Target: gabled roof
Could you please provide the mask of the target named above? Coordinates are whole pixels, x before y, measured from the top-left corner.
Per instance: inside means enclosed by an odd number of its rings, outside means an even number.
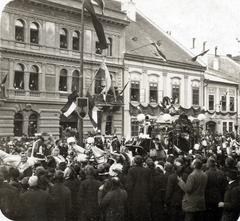
[[[223,78],[232,81],[237,82],[240,80],[239,76],[240,72],[240,63],[236,62],[237,61],[233,58],[226,56],[222,56],[218,55],[208,54],[208,69],[214,71]],[[214,69],[214,63],[217,63],[218,69]]]
[[[233,84],[237,85],[239,83],[235,82],[237,81],[231,80],[228,78],[227,78],[226,74],[219,71],[217,71],[213,69],[212,70],[211,68],[207,70],[204,75],[205,79],[209,80],[210,81],[218,83]]]
[[[136,22],[131,21],[130,25],[126,27],[126,53],[136,55],[157,58],[164,60],[160,57],[156,57],[157,52],[155,48],[150,44],[159,41],[161,42],[160,49],[162,53],[166,56],[167,60],[172,61],[178,62],[185,63],[189,65],[200,66],[204,66],[199,61],[193,62],[189,60],[196,55],[194,55],[186,49],[179,43],[161,29],[155,24],[138,11],[137,10],[136,17]]]

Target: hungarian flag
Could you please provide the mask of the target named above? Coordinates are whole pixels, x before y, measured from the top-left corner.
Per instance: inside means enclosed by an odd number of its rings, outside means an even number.
[[[1,97],[5,99],[6,98],[5,89],[5,85],[7,78],[8,74],[6,75],[5,76],[2,81],[0,85],[0,91]]]
[[[96,130],[98,126],[98,122],[97,118],[98,120],[97,111],[93,108],[95,107],[95,103],[94,98],[89,94],[91,93],[87,92],[88,104],[88,113],[89,117],[94,129]]]
[[[69,117],[74,110],[75,110],[77,106],[76,101],[77,97],[79,96],[77,91],[76,90],[74,91],[68,96],[68,100],[67,102],[61,110],[63,114],[65,117]]]
[[[100,7],[102,11],[102,14],[104,14],[105,2],[102,0],[94,0]]]
[[[102,49],[107,49],[108,47],[108,46],[105,35],[103,27],[101,23],[98,19],[97,17],[92,3],[91,0],[85,0],[84,2],[84,6],[90,14],[92,19],[92,22],[98,38],[99,42],[99,48]],[[101,7],[103,8],[104,7],[100,5],[100,7]],[[98,0],[97,3],[99,2]]]
[[[157,42],[151,43],[151,45],[153,45],[156,49],[158,53],[163,59],[165,62],[167,60],[165,55],[161,52],[159,44],[160,44],[159,41]]]
[[[112,81],[111,76],[106,65],[105,60],[106,59],[104,59],[100,67],[98,72],[100,73],[97,73],[101,76],[104,76],[105,80],[105,84],[106,84],[102,91],[101,90],[101,94],[103,94],[104,99],[106,102],[106,96],[110,88],[112,88]],[[115,97],[116,99],[116,94]]]
[[[210,49],[207,50],[199,54],[192,58],[191,59],[192,62],[195,62],[199,56],[204,56]]]

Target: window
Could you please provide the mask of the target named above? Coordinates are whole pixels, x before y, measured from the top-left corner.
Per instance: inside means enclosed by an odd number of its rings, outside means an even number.
[[[113,40],[110,36],[108,39],[108,45],[107,54],[108,56],[112,56],[112,46]]]
[[[95,44],[96,49],[95,53],[98,54],[102,54],[102,50],[99,45],[99,42],[96,42],[96,46]]]
[[[16,113],[14,117],[14,136],[21,136],[23,135],[22,130],[23,132],[23,115],[19,113]]]
[[[232,132],[233,130],[233,122],[229,122],[229,129],[228,127],[229,132]]]
[[[39,75],[39,71],[38,67],[34,65],[34,66],[31,67],[30,77],[29,82],[29,89],[32,91],[38,90],[38,83],[39,79],[38,81]]]
[[[139,103],[140,97],[140,89],[139,82],[137,81],[132,81],[131,84],[131,92],[130,97],[131,95],[130,100],[133,101],[138,101]]]
[[[75,70],[73,73],[72,78],[72,91],[76,90],[79,91],[79,71]]]
[[[222,96],[221,99],[220,104],[222,108],[221,107],[222,111],[226,111],[226,106],[227,108],[226,101],[226,96]]]
[[[67,30],[63,28],[62,30],[61,28],[60,35],[60,48],[67,48],[67,34],[68,34]]]
[[[106,135],[110,135],[112,131],[112,116],[107,116],[106,123],[105,133]]]
[[[76,50],[78,51],[79,49],[80,36],[79,38],[80,34],[78,31],[74,31],[72,37],[72,46],[73,48],[71,49]]]
[[[173,85],[172,88],[172,98],[174,101],[178,101],[175,103],[179,103],[180,93],[180,86],[178,85]]]
[[[38,44],[39,27],[37,23],[33,22],[32,24],[31,22],[30,29],[30,43]]]
[[[67,71],[66,69],[62,69],[60,72],[59,85],[59,91],[67,91]]]
[[[138,136],[139,134],[139,123],[136,119],[132,119],[131,122],[131,136],[133,137],[134,136]]]
[[[15,69],[14,84],[15,85],[13,85],[15,89],[24,89],[24,66],[21,64],[17,64],[19,65],[16,65]]]
[[[224,135],[227,131],[227,122],[223,122],[223,133]]]
[[[150,83],[149,87],[150,91],[150,102],[152,102],[157,103],[158,99],[158,84],[156,83]]]
[[[15,26],[15,39],[16,41],[20,41],[23,42],[24,40],[24,22],[22,20],[18,19],[17,21],[16,19]]]
[[[209,110],[214,110],[214,95],[209,95]]]
[[[193,87],[192,90],[192,97],[193,95],[192,100],[193,103],[191,104],[195,105],[199,105],[199,88],[197,87]]]
[[[37,133],[37,130],[38,118],[36,114],[32,114],[29,116],[28,131],[28,136],[35,136],[35,133]]]
[[[234,97],[230,97],[230,104],[229,111],[234,111],[235,110],[234,103]]]

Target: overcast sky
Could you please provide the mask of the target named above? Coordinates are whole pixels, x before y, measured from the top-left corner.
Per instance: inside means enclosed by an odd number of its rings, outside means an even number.
[[[213,53],[216,45],[218,48],[218,54],[224,55],[229,54],[236,55],[240,55],[240,0],[152,0],[148,1],[144,0],[134,0],[138,9],[160,27],[165,31],[171,31],[171,36],[187,48],[192,49],[192,39],[196,38],[195,42],[196,48],[202,51],[203,47],[203,42],[207,40],[206,49],[210,49],[209,53]],[[236,39],[239,38],[239,44]]]
[[[195,42],[196,50],[201,52],[203,48],[203,42],[206,41],[206,49],[210,49],[209,53],[213,53],[216,45],[218,48],[218,54],[224,55],[229,54],[236,55],[240,55],[240,0],[147,0],[132,0],[136,3],[136,7],[144,14],[165,31],[171,31],[171,36],[188,49],[192,49],[192,39],[196,38]],[[2,10],[9,0],[0,0],[0,10]],[[239,38],[239,44],[236,39]]]

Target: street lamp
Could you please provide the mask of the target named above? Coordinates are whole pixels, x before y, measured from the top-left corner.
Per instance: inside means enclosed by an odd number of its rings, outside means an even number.
[[[145,120],[145,115],[142,113],[137,116],[137,120],[141,123]]]
[[[165,123],[169,123],[171,120],[171,115],[167,113],[166,112],[163,116],[163,121],[165,121]]]

